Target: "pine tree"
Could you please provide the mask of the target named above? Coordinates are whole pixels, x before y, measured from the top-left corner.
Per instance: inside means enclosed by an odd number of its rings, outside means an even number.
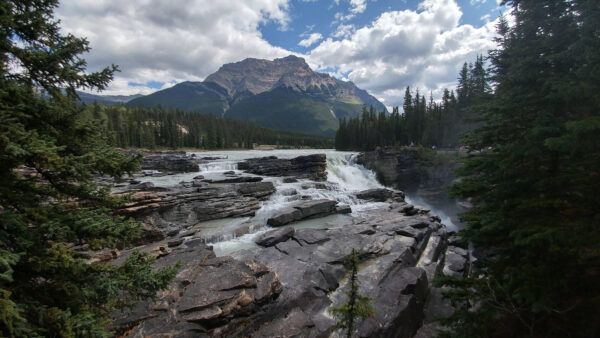
[[[70,35],[62,35],[57,21],[53,19],[53,11],[59,1],[4,1],[0,3],[0,19],[2,26],[0,57],[0,180],[0,335],[13,337],[34,336],[105,336],[110,313],[135,301],[153,297],[157,290],[165,288],[176,272],[173,267],[153,272],[150,257],[139,253],[132,254],[123,265],[86,264],[85,256],[70,249],[74,245],[87,244],[92,249],[125,245],[139,234],[138,223],[111,216],[106,212],[119,201],[109,196],[107,189],[98,187],[93,180],[96,176],[104,174],[117,177],[137,169],[139,158],[129,159],[116,150],[107,146],[108,140],[95,121],[86,117],[82,108],[76,105],[76,88],[103,89],[111,79],[116,67],[112,66],[96,73],[85,73],[86,62],[78,56],[89,49],[87,41]],[[121,128],[121,120],[110,122],[117,128]]]
[[[596,1],[504,1],[513,7],[516,22],[511,28],[502,20],[499,26],[499,48],[489,55],[495,91],[489,101],[477,109],[487,123],[469,135],[469,145],[474,149],[489,149],[481,153],[470,155],[460,173],[465,177],[451,189],[457,196],[473,199],[477,205],[463,216],[467,225],[460,235],[488,253],[469,279],[446,283],[455,287],[449,296],[464,306],[445,322],[453,329],[449,335],[459,337],[471,336],[592,337],[600,335],[600,291],[599,254],[600,229],[598,225],[600,202],[597,191],[600,186],[600,143],[597,136],[600,131],[600,95],[598,91],[598,70],[592,70],[589,65],[599,59],[598,15],[600,3]]]
[[[359,260],[355,249],[353,249],[346,262],[346,268],[350,271],[349,288],[345,293],[348,298],[347,302],[338,307],[330,307],[329,312],[339,319],[338,323],[333,327],[333,330],[342,329],[346,329],[346,336],[350,338],[354,332],[355,326],[358,319],[365,319],[374,316],[375,312],[370,304],[370,298],[360,295],[359,290],[359,284],[357,276]]]

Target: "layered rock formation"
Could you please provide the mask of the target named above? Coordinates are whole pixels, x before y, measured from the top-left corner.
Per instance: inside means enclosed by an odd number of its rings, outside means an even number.
[[[154,170],[170,172],[196,172],[199,170],[199,166],[196,160],[190,157],[186,156],[185,152],[169,152],[165,153],[155,153],[145,154],[140,167],[144,170]]]
[[[318,181],[324,181],[327,177],[326,166],[327,166],[325,154],[314,154],[312,155],[301,156],[291,159],[279,159],[274,156],[248,159],[243,162],[238,163],[238,169],[254,174],[260,175],[284,177],[306,178]]]
[[[398,202],[385,209],[371,211],[366,220],[358,220],[332,229],[301,229],[283,228],[263,235],[258,241],[265,246],[237,252],[231,257],[215,257],[210,248],[190,238],[185,238],[170,249],[166,242],[144,246],[141,251],[156,252],[156,267],[168,266],[182,260],[183,266],[169,290],[161,294],[156,302],[142,304],[130,311],[117,314],[116,327],[130,336],[147,336],[152,337],[168,334],[175,336],[251,337],[295,336],[324,337],[329,335],[335,322],[327,312],[328,307],[346,302],[345,294],[347,274],[343,264],[354,248],[362,261],[358,276],[361,294],[371,298],[376,313],[374,317],[357,323],[355,335],[362,337],[412,337],[425,322],[425,327],[435,333],[428,321],[430,315],[441,308],[430,295],[431,281],[437,273],[453,274],[468,269],[468,252],[454,246],[448,248],[448,235],[438,219],[429,215],[403,216]]]
[[[447,194],[446,186],[452,183],[457,177],[455,171],[460,165],[459,154],[451,151],[438,151],[437,158],[433,160],[422,157],[416,148],[405,148],[401,149],[379,149],[357,155],[357,163],[376,172],[378,180],[382,183],[402,190],[414,197],[432,206],[448,215],[456,224],[460,223],[456,216],[471,205],[467,201],[456,201]]]
[[[278,211],[271,217],[267,220],[267,224],[275,227],[306,219],[322,217],[337,213],[348,213],[352,211],[343,206],[338,207],[336,201],[328,200],[308,200],[297,202],[290,206]]]
[[[460,277],[468,273],[471,257],[467,246],[457,237],[448,233],[438,217],[405,202],[403,192],[386,189],[372,189],[356,193],[357,198],[388,203],[382,208],[362,212],[354,218],[344,218],[334,226],[315,229],[295,228],[286,224],[307,218],[319,217],[342,211],[350,212],[349,208],[331,200],[299,200],[273,214],[266,222],[278,227],[253,238],[256,244],[249,249],[237,251],[228,256],[218,257],[206,243],[216,241],[226,231],[235,231],[235,237],[264,228],[264,220],[241,220],[230,229],[227,222],[216,224],[214,232],[206,233],[201,221],[251,215],[259,208],[259,202],[269,197],[276,190],[271,182],[246,182],[245,176],[235,176],[229,172],[224,180],[241,178],[242,183],[208,181],[199,176],[193,181],[166,188],[140,187],[147,190],[133,192],[132,201],[116,212],[145,222],[145,239],[137,249],[156,258],[155,267],[159,268],[181,263],[181,269],[168,289],[158,295],[156,301],[139,303],[135,308],[113,314],[115,331],[120,335],[134,337],[337,337],[343,333],[331,331],[336,323],[328,312],[329,308],[346,302],[347,272],[344,263],[354,248],[361,262],[358,273],[359,293],[370,298],[376,312],[374,317],[357,322],[354,337],[434,337],[438,329],[435,319],[454,310],[441,296],[442,290],[433,287],[431,281],[439,274]],[[246,170],[282,176],[290,172],[318,177],[326,171],[323,165],[306,164],[324,162],[324,155],[314,155],[290,160],[267,158],[246,161]],[[132,251],[106,250],[90,255],[90,264],[101,262],[121,263]],[[306,183],[308,188],[327,188],[327,183]],[[297,190],[289,189],[281,194],[296,198]],[[305,167],[293,169],[292,163]]]
[[[260,207],[259,202],[269,197],[276,190],[271,182],[252,182],[248,183],[208,184],[198,187],[187,187],[183,185],[160,189],[163,191],[141,191],[134,193],[131,197],[131,201],[115,212],[121,215],[133,217],[145,223],[147,232],[158,231],[166,234],[183,229],[202,221],[232,217],[252,216]]]
[[[168,336],[172,337],[179,336],[191,337],[206,336],[211,329],[211,335],[217,334],[220,326],[234,323],[237,318],[247,318],[258,311],[281,293],[281,285],[277,274],[269,270],[265,265],[253,260],[240,261],[229,257],[216,257],[210,247],[189,241],[173,249],[164,250],[156,262],[156,268],[171,266],[177,263],[181,265],[178,274],[167,290],[158,294],[156,302],[141,302],[135,308],[113,314],[113,329],[120,335],[161,337]],[[116,263],[120,263],[128,254],[124,254]]]

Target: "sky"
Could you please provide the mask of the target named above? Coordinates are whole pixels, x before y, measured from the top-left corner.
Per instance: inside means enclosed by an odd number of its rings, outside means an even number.
[[[507,10],[498,4],[498,0],[215,0],[166,1],[160,0],[62,0],[56,12],[64,32],[87,38],[92,51],[82,56],[88,61],[88,70],[95,71],[113,63],[121,68],[108,88],[100,94],[117,95],[148,94],[183,81],[201,81],[219,69],[222,64],[240,61],[248,57],[272,59],[293,54],[304,58],[313,70],[330,74],[342,80],[351,81],[377,98],[389,107],[401,105],[406,85],[438,98],[444,88],[455,88],[458,71],[463,63],[473,61],[477,54],[484,54],[495,47],[493,40],[497,18]]]

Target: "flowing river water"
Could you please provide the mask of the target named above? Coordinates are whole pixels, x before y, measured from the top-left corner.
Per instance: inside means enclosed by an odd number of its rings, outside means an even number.
[[[237,169],[237,163],[249,158],[272,156],[283,159],[318,153],[327,154],[327,181],[319,184],[306,179],[291,183],[284,183],[283,177],[264,177],[264,181],[272,181],[277,191],[266,200],[261,202],[261,206],[254,217],[238,218],[229,218],[203,222],[194,226],[210,233],[211,229],[217,236],[212,237],[209,242],[218,256],[227,255],[239,250],[256,246],[254,240],[261,234],[271,229],[266,224],[267,219],[277,211],[295,202],[299,198],[316,200],[321,199],[335,200],[351,207],[353,213],[344,215],[340,214],[297,222],[290,225],[296,228],[313,228],[330,227],[350,222],[354,218],[359,218],[371,211],[384,207],[387,203],[366,201],[357,199],[355,193],[369,189],[384,187],[377,180],[374,172],[356,163],[355,158],[358,153],[329,150],[314,149],[310,150],[260,150],[192,152],[198,158],[216,158],[200,165],[200,172],[178,174],[159,177],[145,177],[141,181],[151,181],[157,186],[171,186],[183,181],[191,181],[195,176],[202,175],[206,179],[223,179],[225,172],[230,171],[247,176],[253,176]],[[449,217],[440,210],[434,209],[418,196],[406,195],[406,201],[418,207],[424,208],[441,217],[448,230],[457,230],[456,226]],[[251,224],[249,233],[237,236],[236,231],[244,224]]]

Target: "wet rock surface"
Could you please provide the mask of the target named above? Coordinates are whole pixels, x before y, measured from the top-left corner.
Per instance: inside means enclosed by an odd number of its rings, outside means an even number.
[[[145,245],[137,249],[157,257],[156,268],[169,266],[181,261],[181,269],[168,290],[160,293],[156,301],[141,303],[133,309],[115,314],[114,329],[130,337],[187,336],[230,337],[314,337],[341,336],[341,332],[331,331],[336,322],[327,312],[327,308],[345,303],[348,274],[343,264],[354,248],[361,261],[358,276],[361,294],[370,298],[376,312],[374,317],[358,322],[354,334],[359,337],[434,337],[439,328],[433,319],[454,309],[441,297],[441,290],[431,286],[431,280],[445,268],[465,271],[469,267],[447,259],[448,255],[457,255],[468,261],[468,251],[455,246],[448,247],[446,228],[430,215],[405,216],[392,203],[390,208],[374,210],[364,217],[330,229],[309,229],[279,228],[265,233],[256,240],[263,246],[236,252],[230,256],[216,257],[211,247],[200,242],[192,235]],[[112,258],[115,263],[122,262],[131,251],[123,251],[116,258],[114,253],[106,252],[106,259]]]
[[[404,195],[400,192],[382,188],[375,189],[371,189],[362,191],[356,194],[357,198],[365,200],[370,200],[379,202],[383,202],[389,199],[393,198],[402,201],[404,200]]]
[[[267,220],[267,224],[271,226],[280,226],[305,219],[311,218],[322,217],[339,212],[336,206],[338,201],[326,200],[309,200],[307,201],[303,201],[297,202],[291,206],[282,209],[276,212],[277,213]],[[347,210],[339,209],[340,213],[347,213]]]
[[[468,247],[454,235],[449,235],[438,217],[405,202],[402,192],[385,189],[375,189],[358,192],[356,196],[365,200],[390,202],[385,206],[364,212],[360,216],[328,228],[294,228],[290,225],[272,229],[254,238],[255,247],[234,252],[229,256],[216,257],[212,247],[206,244],[230,230],[223,224],[215,226],[215,231],[207,235],[199,222],[252,215],[259,209],[260,203],[276,191],[273,183],[260,181],[261,177],[229,174],[222,180],[207,181],[200,178],[169,188],[141,186],[132,195],[132,201],[116,212],[143,221],[145,239],[137,249],[156,258],[155,269],[181,263],[178,274],[167,290],[160,293],[155,301],[142,302],[132,309],[113,314],[115,331],[118,335],[138,337],[338,337],[344,334],[340,331],[332,331],[335,321],[328,312],[329,308],[347,302],[348,276],[344,263],[354,248],[361,262],[358,274],[361,294],[370,298],[376,312],[374,317],[356,322],[355,337],[434,337],[440,328],[434,320],[454,310],[441,295],[442,290],[432,286],[431,281],[439,274],[461,277],[468,273],[471,258]],[[267,221],[269,225],[280,226],[305,219],[352,211],[349,206],[325,199],[309,200],[300,199],[275,212]],[[106,250],[90,256],[90,263],[110,262],[118,265],[131,254],[131,250]],[[235,237],[250,233],[264,226],[241,218],[235,229]],[[277,164],[268,164],[260,171],[277,173],[279,159],[265,158]],[[284,196],[300,197],[294,189],[279,192]],[[288,178],[319,178],[311,173],[310,177],[292,175]],[[301,163],[311,163],[304,158]]]
[[[185,152],[167,152],[165,153],[146,153],[141,164],[141,168],[144,170],[156,170],[170,172],[197,172],[199,168],[198,162],[193,158],[187,156]]]
[[[149,191],[141,191],[134,193],[131,197],[131,202],[125,204],[122,208],[117,210],[117,214],[133,217],[138,220],[144,222],[147,228],[166,233],[174,229],[182,229],[203,221],[232,217],[252,216],[260,206],[260,201],[265,199],[275,192],[275,188],[271,182],[251,182],[249,183],[215,184],[209,184],[198,187],[175,186],[159,192]]]
[[[303,178],[311,179],[317,181],[323,181],[327,179],[326,165],[327,167],[325,154],[315,154],[313,155],[300,156],[292,159],[279,159],[274,156],[259,158],[248,159],[243,162],[238,163],[238,169],[258,175]]]
[[[438,150],[434,160],[420,154],[417,148],[406,147],[401,149],[379,148],[373,151],[361,153],[357,156],[357,163],[361,164],[367,168],[376,172],[378,180],[384,185],[394,187],[405,192],[411,197],[416,197],[415,203],[424,202],[449,216],[455,224],[461,224],[456,215],[466,210],[472,205],[468,202],[454,199],[449,196],[446,187],[457,179],[455,170],[460,166],[461,156],[457,151],[447,150]]]

